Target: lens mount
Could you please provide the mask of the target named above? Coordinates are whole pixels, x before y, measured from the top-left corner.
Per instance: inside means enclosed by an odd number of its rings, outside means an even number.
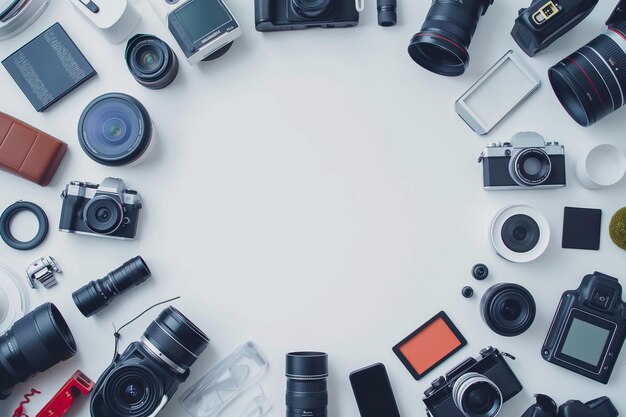
[[[122,225],[124,217],[124,210],[120,201],[112,196],[106,195],[97,195],[86,204],[83,211],[83,219],[87,227],[95,233],[108,235],[116,231]]]
[[[161,381],[158,378],[150,369],[142,366],[131,364],[114,369],[104,383],[103,392],[104,399],[108,407],[115,415],[115,417],[146,417],[151,416],[161,403],[164,395]]]
[[[417,64],[434,73],[445,76],[459,76],[463,74],[469,64],[469,54],[466,48],[458,41],[456,41],[444,35],[433,33],[421,32],[414,35],[408,48],[409,55]]]
[[[454,385],[452,395],[456,407],[462,412],[465,417],[494,417],[498,415],[504,402],[500,388],[488,378],[483,375],[476,373],[466,373],[457,379]]]
[[[486,292],[481,300],[481,315],[486,324],[496,333],[502,336],[508,337],[519,336],[528,330],[533,324],[536,314],[536,306],[534,298],[528,290],[520,285],[505,283],[493,286]]]
[[[549,178],[552,168],[552,163],[550,157],[544,150],[537,148],[526,148],[519,152],[510,160],[509,167],[509,173],[515,182],[519,185],[525,187],[531,187],[541,185]]]

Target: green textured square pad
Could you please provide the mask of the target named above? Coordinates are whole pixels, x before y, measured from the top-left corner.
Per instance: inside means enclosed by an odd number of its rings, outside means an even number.
[[[597,209],[565,207],[564,212],[564,218],[562,247],[572,249],[599,250],[600,244],[602,210]]]

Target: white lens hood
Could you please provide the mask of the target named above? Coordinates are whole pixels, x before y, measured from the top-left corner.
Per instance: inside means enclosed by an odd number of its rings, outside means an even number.
[[[21,1],[15,8],[16,12],[9,13],[6,18],[0,21],[0,40],[5,40],[13,37],[20,33],[30,26],[44,12],[48,5],[50,0],[29,0],[25,2]],[[11,2],[4,1],[0,6],[1,8],[11,7]],[[1,13],[5,10],[0,10]]]
[[[489,228],[489,240],[495,252],[503,258],[511,262],[522,263],[533,261],[543,254],[547,248],[550,240],[550,229],[549,224],[545,216],[539,211],[531,206],[523,205],[514,205],[503,208],[496,214]],[[533,249],[526,252],[515,252],[507,247],[502,238],[501,230],[507,220],[516,215],[526,215],[532,218],[538,225],[540,232],[539,240]]]
[[[3,335],[15,322],[26,314],[29,310],[29,300],[25,285],[23,282],[13,270],[4,264],[0,264],[0,335]]]

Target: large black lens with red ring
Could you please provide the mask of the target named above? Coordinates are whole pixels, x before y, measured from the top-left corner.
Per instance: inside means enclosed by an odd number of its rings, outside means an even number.
[[[420,32],[414,35],[408,48],[409,54],[414,61],[429,71],[446,76],[458,76],[463,74],[469,63],[469,56],[468,49],[478,24],[479,19],[487,10],[494,0],[434,0]]]

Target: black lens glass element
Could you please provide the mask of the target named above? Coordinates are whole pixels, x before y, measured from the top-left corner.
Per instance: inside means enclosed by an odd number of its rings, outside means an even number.
[[[534,299],[528,290],[523,287],[516,284],[505,284],[496,285],[492,287],[486,292],[481,300],[481,315],[486,324],[496,333],[508,337],[517,336],[528,330],[534,321],[536,313],[536,307]]]
[[[408,49],[409,54],[415,62],[429,71],[446,76],[457,76],[463,74],[469,63],[469,55],[468,48],[477,27],[480,16],[484,15],[494,0],[467,0],[463,1],[451,0],[434,0],[421,29],[411,40]]]
[[[549,156],[544,150],[533,148],[523,149],[512,161],[514,180],[524,186],[536,186],[545,183],[548,179],[552,170],[552,164]]]
[[[95,233],[104,234],[110,234],[117,230],[122,223],[123,219],[123,211],[121,202],[110,196],[104,195],[93,197],[84,208],[83,218],[87,227]]]
[[[463,400],[464,409],[470,417],[491,417],[500,408],[500,395],[491,384],[484,382],[479,382],[472,385],[465,393]]]
[[[134,78],[143,86],[150,89],[161,89],[166,87],[174,81],[178,73],[179,66],[177,57],[169,45],[157,37],[150,35],[139,34],[131,38],[128,42],[126,49],[126,59],[127,65]]]
[[[522,214],[519,214],[512,216],[504,222],[501,231],[502,240],[506,247],[515,252],[520,253],[525,253],[533,250],[536,246],[540,239],[540,228],[536,221],[530,216]]]
[[[331,5],[333,0],[291,0],[291,5],[294,12],[304,18],[310,19],[318,17],[325,13]]]
[[[76,343],[70,330],[59,310],[52,303],[45,303],[15,322],[12,327],[5,334],[0,336],[0,355],[3,359],[0,363],[0,400],[8,397],[15,385],[26,380],[39,373],[47,370],[58,363],[68,359],[76,354]]]
[[[135,378],[128,381],[124,384],[120,385],[120,389],[119,396],[120,400],[126,404],[130,407],[136,407],[140,405],[144,400],[149,393],[149,392],[141,380]]]

